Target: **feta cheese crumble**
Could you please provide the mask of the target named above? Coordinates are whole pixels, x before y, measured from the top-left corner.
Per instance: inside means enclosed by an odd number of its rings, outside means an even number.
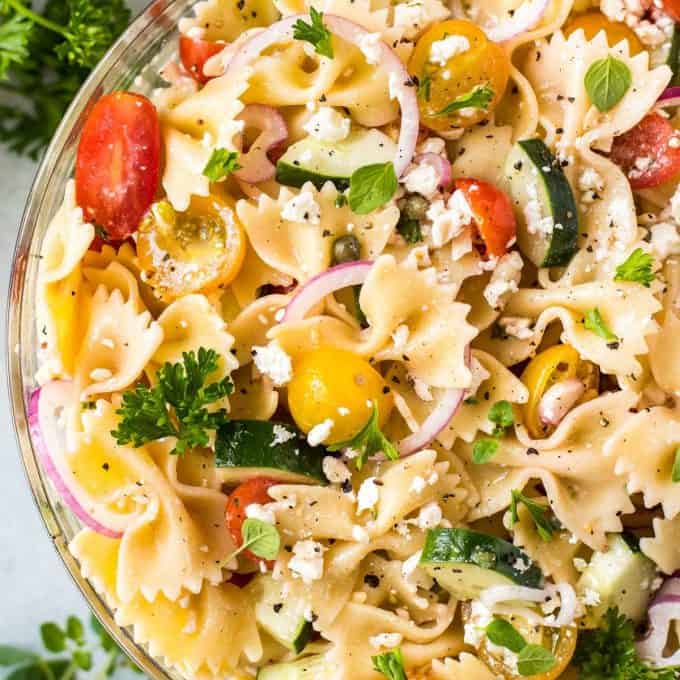
[[[311,192],[304,191],[286,202],[281,212],[281,218],[287,221],[317,225],[320,223],[320,207]]]
[[[360,513],[366,510],[373,510],[379,500],[379,486],[375,483],[376,479],[375,477],[368,477],[361,485],[357,494],[357,513]]]
[[[401,644],[403,637],[400,633],[381,633],[375,636],[369,637],[369,642],[375,649],[384,648],[394,648]]]
[[[281,386],[289,382],[292,376],[292,364],[290,356],[284,351],[276,341],[274,341],[265,346],[253,346],[252,351],[255,365],[260,372],[270,378],[275,386]]]
[[[525,340],[533,337],[532,322],[530,318],[526,317],[504,316],[499,319],[499,324],[508,336],[521,340]]]
[[[379,65],[382,50],[380,45],[381,41],[381,35],[379,32],[363,34],[358,41],[358,45],[366,60],[369,65]]]
[[[270,444],[270,448],[287,442],[296,437],[295,432],[288,430],[285,426],[278,424],[274,424],[272,430],[273,428],[273,438]]]
[[[275,515],[272,509],[267,507],[264,505],[256,503],[250,503],[246,508],[246,517],[259,520],[268,524],[275,525],[276,521]]]
[[[441,247],[450,241],[461,232],[463,228],[472,222],[474,218],[471,208],[462,191],[458,190],[451,195],[446,204],[441,200],[433,201],[427,211],[426,216],[432,222],[431,233],[431,239],[434,247]]]
[[[428,163],[422,163],[413,166],[409,169],[403,179],[403,184],[408,192],[420,194],[426,198],[431,198],[438,194],[440,178],[433,166]]]
[[[311,428],[307,436],[307,440],[310,446],[318,446],[329,437],[335,422],[329,418],[328,418]]]
[[[489,282],[483,291],[483,295],[489,305],[494,309],[501,309],[507,300],[507,297],[518,290],[523,264],[520,254],[515,250],[501,257],[493,273]]]
[[[442,510],[436,502],[432,501],[421,508],[418,515],[417,522],[418,527],[424,530],[434,528],[438,526],[442,520],[443,516]]]
[[[680,239],[678,235],[677,227],[673,224],[666,222],[662,222],[651,226],[650,230],[651,236],[650,243],[652,250],[659,260],[663,260],[672,255],[676,255],[680,254]]]
[[[351,478],[351,473],[343,461],[332,456],[324,456],[322,463],[323,472],[329,482],[341,484]]]
[[[429,62],[441,66],[445,66],[450,59],[469,50],[470,46],[469,40],[463,36],[455,35],[450,35],[441,40],[435,41],[431,44]]]
[[[324,565],[323,554],[327,549],[321,543],[311,540],[303,540],[297,542],[293,547],[293,557],[288,561],[288,566],[294,577],[302,579],[304,583],[308,584],[314,581],[322,579]]]
[[[320,141],[333,143],[346,139],[350,132],[351,121],[332,107],[322,107],[303,125],[303,129],[313,137]]]

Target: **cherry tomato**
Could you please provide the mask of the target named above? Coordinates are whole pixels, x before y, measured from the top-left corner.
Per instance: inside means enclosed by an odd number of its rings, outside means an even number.
[[[490,41],[479,27],[469,21],[459,20],[449,20],[437,24],[423,34],[417,43],[408,65],[409,73],[419,79],[418,96],[422,124],[433,130],[442,133],[458,128],[472,126],[488,116],[498,103],[503,95],[509,78],[510,64],[509,58],[500,46]],[[460,97],[471,94],[477,88],[486,88],[490,98],[484,106],[459,108],[447,114],[444,110]],[[456,53],[443,64],[433,52],[433,43],[456,37],[464,47],[466,41],[470,48]]]
[[[101,98],[93,107],[84,125],[77,153],[75,174],[77,203],[83,209],[85,218],[98,226],[108,241],[122,241],[136,231],[142,218],[153,202],[160,174],[161,144],[159,119],[155,107],[146,97],[128,92],[115,92]]]
[[[669,121],[657,113],[649,113],[636,126],[614,139],[609,157],[626,173],[632,189],[639,189],[655,187],[671,179],[680,172],[680,146],[672,146],[671,140],[680,140],[675,130]]]
[[[228,497],[225,514],[227,526],[235,543],[239,548],[243,543],[242,526],[247,517],[246,508],[252,504],[265,504],[273,501],[269,494],[267,489],[282,482],[271,478],[255,477],[244,482],[234,489]],[[271,567],[273,562],[262,560],[247,549],[242,553],[248,558],[257,562],[264,561]]]
[[[225,44],[196,38],[191,38],[185,35],[181,35],[179,41],[179,55],[184,67],[196,81],[202,84],[206,83],[211,77],[204,74],[203,69],[207,60],[224,49]]]
[[[500,257],[506,253],[516,236],[516,222],[511,202],[506,193],[486,181],[467,178],[462,178],[454,181],[455,189],[462,191],[473,212],[475,225],[487,256]]]
[[[147,281],[159,299],[167,303],[188,293],[209,292],[225,287],[235,279],[242,266],[246,251],[246,236],[231,207],[216,197],[200,197],[194,196],[186,212],[177,213],[167,201],[156,203],[141,223],[137,243],[137,253]]]
[[[667,14],[669,14],[676,22],[680,22],[680,0],[661,0],[663,8]]]
[[[586,40],[592,40],[600,31],[604,30],[610,48],[625,39],[628,43],[631,57],[644,51],[644,46],[634,31],[626,23],[610,21],[605,15],[598,11],[591,11],[572,17],[564,27],[564,35],[568,36],[579,29],[583,29]]]

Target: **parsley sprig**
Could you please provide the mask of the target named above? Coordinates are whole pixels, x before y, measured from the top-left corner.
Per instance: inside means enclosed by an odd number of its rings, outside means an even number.
[[[400,648],[398,647],[387,652],[371,657],[373,664],[373,669],[383,675],[390,680],[407,680],[407,676],[404,667],[403,655]]]
[[[589,330],[605,340],[609,343],[616,343],[618,340],[617,336],[612,332],[606,324],[598,308],[597,307],[586,311],[584,318],[584,326],[586,330]]]
[[[476,440],[473,446],[472,457],[472,462],[476,464],[483,464],[489,461],[495,456],[499,448],[499,439],[504,435],[507,428],[511,427],[514,423],[514,416],[511,403],[506,400],[500,400],[492,405],[489,411],[488,418],[495,426],[493,431],[490,437],[484,437]]]
[[[222,148],[217,148],[212,153],[207,163],[202,172],[203,175],[213,182],[217,182],[225,178],[242,167],[238,162],[239,155],[237,151],[232,151]]]
[[[511,494],[510,513],[512,527],[519,521],[518,507],[521,503],[525,506],[535,524],[538,533],[540,537],[544,542],[548,542],[552,541],[553,533],[561,528],[559,522],[548,514],[549,508],[524,495],[518,489],[512,489]]]
[[[574,662],[579,671],[579,680],[676,680],[680,675],[680,667],[661,668],[653,668],[643,663],[637,655],[634,644],[635,634],[633,622],[618,612],[618,608],[609,608],[605,614],[599,629],[579,632]]]
[[[183,361],[174,364],[166,363],[157,371],[157,384],[152,387],[140,385],[133,390],[124,393],[121,407],[116,413],[122,417],[118,428],[112,431],[113,436],[119,444],[131,444],[136,447],[155,440],[170,436],[177,440],[172,453],[180,454],[193,447],[209,445],[209,431],[217,430],[227,417],[225,408],[209,411],[207,407],[231,393],[234,386],[229,378],[206,384],[208,377],[217,370],[219,356],[214,350],[201,347],[197,352],[183,353]]]
[[[636,248],[625,261],[616,268],[615,281],[629,281],[639,283],[645,287],[649,287],[656,277],[652,270],[654,258],[649,254],[644,252],[641,248]]]
[[[371,455],[381,452],[390,460],[395,460],[399,458],[399,454],[396,448],[381,431],[379,425],[379,415],[377,403],[373,401],[373,406],[371,414],[366,424],[352,439],[337,443],[326,448],[331,452],[338,451],[342,449],[350,449],[358,454],[355,461],[357,469],[360,470]]]
[[[321,55],[332,59],[334,55],[332,44],[332,35],[323,22],[323,12],[319,12],[312,6],[309,11],[311,23],[306,23],[303,19],[298,19],[293,27],[294,31],[293,36],[295,39],[311,43],[314,47],[316,52]]]

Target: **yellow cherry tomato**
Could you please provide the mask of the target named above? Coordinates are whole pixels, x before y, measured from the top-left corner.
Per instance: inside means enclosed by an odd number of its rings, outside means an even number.
[[[569,19],[564,28],[564,32],[567,37],[579,29],[583,29],[586,39],[591,40],[604,29],[609,47],[616,45],[624,39],[628,41],[631,57],[644,51],[644,46],[634,31],[626,23],[610,21],[605,15],[598,11],[592,11],[577,15]]]
[[[372,412],[372,404],[377,403],[380,424],[385,423],[393,404],[391,391],[383,378],[367,361],[352,352],[331,348],[321,348],[301,355],[293,364],[293,379],[288,384],[288,403],[290,412],[299,428],[305,432],[327,419],[332,420],[334,424],[330,434],[323,444],[334,444],[350,439],[360,431],[367,422]]]
[[[431,129],[441,133],[449,132],[453,129],[469,127],[486,118],[499,102],[506,88],[510,70],[510,62],[508,56],[500,46],[488,40],[483,31],[473,23],[463,20],[449,20],[438,24],[427,31],[418,41],[408,65],[409,73],[418,79],[418,98],[421,115],[421,123]],[[475,92],[482,97],[482,106],[463,106],[464,97]],[[447,39],[458,39],[452,57],[445,59],[449,49],[445,43]]]
[[[138,232],[137,252],[146,280],[153,289],[156,296],[165,303],[185,295],[199,292],[208,293],[225,287],[235,279],[242,266],[246,251],[246,236],[231,207],[224,201],[214,196],[204,197],[194,196],[187,210],[183,212],[176,212],[168,201],[157,202],[142,221]]]

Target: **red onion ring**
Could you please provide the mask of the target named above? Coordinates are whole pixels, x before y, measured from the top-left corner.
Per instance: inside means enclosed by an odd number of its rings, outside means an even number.
[[[541,421],[545,424],[557,426],[563,419],[585,392],[585,386],[582,381],[577,378],[569,378],[553,385],[547,390],[540,400],[538,406],[538,414]]]
[[[505,42],[520,34],[525,33],[535,27],[544,15],[550,3],[550,0],[525,0],[510,18],[502,20],[494,26],[482,27],[489,39],[495,42]]]
[[[288,138],[288,130],[285,121],[279,112],[272,107],[259,104],[248,104],[237,118],[245,123],[245,128],[255,128],[260,130],[260,134],[254,140],[247,153],[239,155],[239,163],[242,167],[233,174],[238,179],[248,183],[253,184],[271,179],[275,174],[275,166],[268,157],[268,152]],[[243,139],[242,134],[237,145],[242,149]]]
[[[663,108],[680,106],[680,86],[673,86],[665,89],[661,94],[657,100],[656,105]]]
[[[69,402],[68,394],[72,388],[71,383],[64,381],[53,381],[35,390],[30,397],[28,409],[29,432],[45,472],[52,482],[63,501],[83,524],[98,533],[111,538],[120,538],[123,534],[103,525],[87,512],[65,480],[59,469],[59,463],[63,456],[62,452],[57,452],[60,440],[55,421],[55,411]]]
[[[438,186],[444,190],[448,189],[451,185],[452,181],[452,167],[450,162],[446,158],[435,153],[429,152],[416,155],[413,161],[418,164],[426,164],[431,166],[436,172],[439,178],[439,182]]]
[[[659,667],[674,666],[680,664],[680,651],[676,651],[673,655],[664,658],[663,653],[668,641],[668,635],[671,623],[675,621],[680,621],[680,577],[676,574],[667,579],[648,608],[649,631],[644,638],[636,642],[636,651],[641,658]]]
[[[396,173],[399,178],[406,170],[415,152],[419,129],[419,112],[415,88],[403,63],[394,51],[381,41],[379,44],[381,51],[379,62],[382,67],[395,76],[392,88],[401,108],[401,126],[394,164]],[[225,73],[226,77],[242,78],[244,73],[249,69],[250,63],[266,49],[276,44],[293,41],[293,26],[299,19],[311,21],[308,15],[300,14],[287,17],[275,23],[246,41],[230,60]],[[324,14],[324,24],[338,37],[358,47],[359,39],[370,34],[366,29],[351,21],[335,15]]]

